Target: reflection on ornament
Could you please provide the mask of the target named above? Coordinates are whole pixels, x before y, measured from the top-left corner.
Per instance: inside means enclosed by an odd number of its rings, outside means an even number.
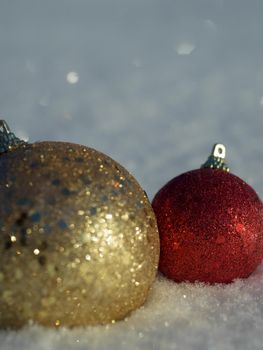
[[[0,138],[2,149],[0,157],[0,226],[1,235],[0,246],[0,260],[1,267],[0,278],[0,326],[15,328],[23,326],[30,320],[48,326],[79,326],[113,322],[123,318],[133,310],[143,304],[155,277],[159,255],[159,239],[155,217],[147,197],[137,182],[123,167],[107,156],[93,149],[75,144],[59,142],[42,142],[31,144],[19,141],[7,128],[5,123],[1,121]]]
[[[168,277],[176,281],[199,281],[213,283],[219,282],[226,283],[238,278],[248,277],[255,269],[261,261],[263,256],[263,204],[253,189],[241,179],[234,175],[229,173],[229,169],[224,162],[225,154],[225,145],[216,144],[211,155],[201,169],[188,172],[176,177],[166,184],[156,195],[153,201],[153,206],[157,219],[160,235],[161,252],[159,269]]]

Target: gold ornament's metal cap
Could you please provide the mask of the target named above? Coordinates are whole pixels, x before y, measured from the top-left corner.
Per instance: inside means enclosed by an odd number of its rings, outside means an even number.
[[[225,162],[226,152],[226,147],[222,144],[215,144],[213,147],[212,151],[206,162],[201,166],[201,168],[205,168],[218,169],[228,172],[231,171]]]
[[[12,133],[8,125],[5,120],[0,120],[0,154],[7,152],[16,148],[23,145],[27,144],[27,142],[16,137],[14,133]]]

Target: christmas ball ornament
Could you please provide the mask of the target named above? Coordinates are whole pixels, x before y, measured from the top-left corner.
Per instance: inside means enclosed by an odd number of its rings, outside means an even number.
[[[169,278],[178,282],[183,281],[199,281],[213,283],[226,283],[238,278],[246,278],[253,272],[262,259],[263,253],[263,204],[253,189],[246,183],[235,175],[229,173],[229,169],[224,162],[225,154],[225,145],[216,144],[211,155],[201,169],[190,171],[172,179],[157,193],[153,201],[153,208],[155,212],[159,229],[161,250],[159,267],[161,272]]]
[[[143,304],[155,277],[159,258],[159,239],[156,221],[153,211],[146,195],[134,178],[121,166],[109,157],[93,149],[75,144],[60,142],[41,142],[30,144],[21,141],[13,135],[2,120],[0,128],[0,267],[0,328],[17,328],[27,324],[30,320],[46,326],[81,326],[107,323],[122,319],[132,311]]]

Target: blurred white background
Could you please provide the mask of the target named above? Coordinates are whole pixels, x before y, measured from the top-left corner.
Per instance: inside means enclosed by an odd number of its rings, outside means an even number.
[[[221,142],[227,146],[227,159],[232,171],[248,182],[263,196],[263,35],[263,0],[73,0],[0,0],[0,114],[20,137],[34,140],[63,140],[84,144],[105,152],[130,170],[148,193],[151,198],[164,183],[179,173],[199,167],[206,159],[214,142]],[[262,349],[263,309],[262,296],[263,276],[262,267],[248,281],[239,281],[229,286],[204,286],[170,283],[159,278],[145,308],[134,313],[130,319],[108,328],[100,327],[84,330],[55,332],[33,327],[17,333],[0,332],[0,348],[4,350],[23,349],[129,349],[136,350],[201,349]]]

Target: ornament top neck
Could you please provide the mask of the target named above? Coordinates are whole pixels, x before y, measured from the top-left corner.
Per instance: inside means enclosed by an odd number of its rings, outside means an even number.
[[[230,169],[229,168],[225,162],[226,151],[226,147],[222,144],[215,144],[213,147],[212,151],[206,162],[201,166],[201,168],[205,168],[218,169],[228,172],[229,172]]]
[[[8,125],[4,120],[0,120],[0,155],[3,153],[10,151],[14,149],[23,145],[27,144],[26,142],[16,137],[14,133],[12,133]]]

